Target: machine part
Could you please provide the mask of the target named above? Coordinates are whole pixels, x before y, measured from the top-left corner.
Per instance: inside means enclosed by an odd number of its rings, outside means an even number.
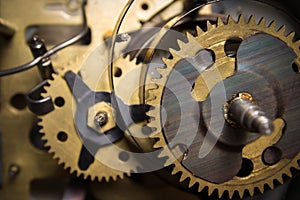
[[[95,92],[88,88],[81,78],[72,71],[67,71],[64,76],[64,78],[71,92],[73,97],[76,101],[76,109],[74,118],[77,131],[83,142],[83,144],[90,152],[94,157],[98,149],[102,147],[102,146],[109,145],[119,140],[123,137],[123,131],[118,127],[114,121],[116,118],[112,110],[110,103],[111,94],[104,92]],[[95,114],[103,109],[110,113],[109,118],[110,116],[109,123],[106,127],[102,127],[101,129],[97,130],[90,121],[93,121]],[[106,134],[99,135],[99,131]]]
[[[26,97],[26,101],[27,105],[31,112],[35,113],[37,115],[41,115],[46,114],[54,110],[54,108],[51,97],[42,98],[40,94],[44,92],[44,87],[48,85],[49,85],[47,80],[45,80],[33,88],[27,93]]]
[[[27,70],[37,65],[37,64],[46,60],[49,59],[50,56],[67,47],[81,40],[88,32],[87,18],[86,17],[85,7],[87,3],[87,1],[85,0],[83,0],[81,8],[82,8],[82,15],[83,21],[82,30],[75,36],[55,46],[48,51],[46,51],[43,55],[39,56],[33,60],[27,63],[17,67],[1,71],[0,72],[0,77],[3,76],[5,76],[13,74]]]
[[[54,158],[59,160],[59,164],[63,163],[65,169],[69,168],[71,173],[76,172],[77,176],[83,175],[84,179],[90,177],[92,181],[97,178],[100,182],[103,179],[109,181],[111,177],[115,181],[118,177],[123,179],[125,172],[118,171],[107,166],[100,161],[93,158],[105,154],[110,155],[110,145],[98,147],[93,152],[89,152],[84,146],[79,136],[81,128],[78,135],[75,124],[74,123],[72,107],[73,98],[68,85],[63,77],[58,75],[53,75],[54,80],[49,80],[50,86],[45,88],[46,92],[43,96],[51,96],[54,100],[55,107],[54,111],[40,117],[41,119],[40,125],[43,127],[41,131],[45,134],[42,139],[47,141],[45,145],[50,148],[49,152],[54,154]],[[92,138],[99,138],[101,135],[97,134]],[[124,141],[120,140],[115,143],[124,143]],[[86,157],[91,157],[87,160],[83,159]],[[107,138],[103,134],[101,138]],[[84,119],[80,121],[87,123]],[[78,125],[82,128],[86,126]],[[82,164],[88,166],[79,166]]]
[[[29,41],[29,46],[32,53],[35,59],[36,58],[40,56],[43,56],[47,51],[44,41],[41,39],[36,35]],[[42,79],[46,80],[47,79],[52,79],[52,74],[55,73],[52,65],[50,57],[45,57],[37,64],[38,66],[39,71],[41,75]]]
[[[108,120],[108,116],[107,112],[103,111],[100,111],[95,115],[94,120],[94,124],[98,127],[102,127],[106,124]]]
[[[242,127],[247,129],[250,131],[255,132],[261,134],[266,134],[268,135],[272,133],[274,129],[272,120],[268,119],[265,114],[260,107],[256,105],[255,101],[252,96],[248,93],[239,93],[234,95],[232,99],[224,105],[224,119],[234,127]]]
[[[0,196],[1,199],[29,199],[34,198],[33,191],[41,188],[36,186],[42,185],[41,193],[47,189],[52,189],[49,195],[52,200],[51,192],[56,189],[62,189],[61,184],[70,177],[57,162],[53,160],[51,155],[32,144],[31,136],[38,139],[43,135],[37,132],[31,133],[32,129],[36,122],[36,117],[26,106],[25,97],[29,90],[40,83],[41,78],[36,67],[29,70],[9,76],[1,77],[0,82],[1,111],[0,112],[1,117],[2,157],[3,164],[0,168],[3,168],[2,185]],[[32,56],[28,48],[27,42],[29,38],[24,38],[24,31],[27,35],[28,27],[49,25],[48,31],[41,35],[44,38],[55,38],[56,42],[64,36],[56,33],[56,25],[68,27],[78,27],[77,31],[82,30],[82,20],[80,8],[75,12],[70,13],[67,9],[61,9],[67,7],[69,2],[74,2],[73,0],[67,1],[36,1],[30,0],[25,3],[21,1],[7,2],[9,1],[0,1],[0,22],[0,50],[1,48],[0,60],[1,70],[6,70],[10,66],[17,66],[29,60],[32,60]],[[118,16],[125,2],[120,2],[116,5],[115,1],[104,1],[100,2],[91,0],[86,6],[87,10],[86,14],[88,19],[88,27],[92,30],[92,39],[90,45],[82,45],[78,44],[70,46],[57,54],[50,57],[55,70],[71,69],[75,70],[81,66],[86,57],[93,49],[101,43],[103,34],[106,30],[113,29]],[[9,165],[13,163],[20,165],[21,169],[20,173],[12,181],[8,173]],[[135,15],[130,18],[131,24],[134,25],[134,30],[140,26],[140,20]],[[47,109],[40,103],[40,107],[34,106],[39,114],[45,114],[38,111],[52,111]],[[52,106],[58,108],[54,103],[55,99],[50,100],[48,95],[44,100],[48,100],[46,105]],[[61,7],[51,8],[47,5],[52,4],[61,4]],[[9,32],[7,37],[3,37],[2,33],[2,28]],[[46,186],[39,182],[46,183],[48,179],[55,180]],[[45,45],[53,47],[56,43],[49,44],[47,39]],[[39,100],[40,89],[37,93],[37,98],[32,98]],[[66,149],[60,148],[57,150],[62,152]],[[61,99],[56,99],[57,103],[62,102]],[[115,15],[111,15],[111,10],[114,10]],[[78,35],[74,30],[71,35]],[[56,118],[59,122],[62,116]]]
[[[180,173],[180,183],[187,179],[190,187],[197,185],[199,192],[207,188],[208,196],[215,192],[220,196],[227,194],[231,199],[236,192],[240,197],[249,195],[253,196],[257,188],[262,193],[265,189],[265,185],[273,189],[276,182],[283,183],[285,175],[291,178],[293,169],[300,169],[298,162],[300,158],[299,147],[299,139],[296,132],[300,129],[295,122],[297,117],[298,99],[293,95],[298,94],[299,86],[298,67],[293,73],[291,63],[298,63],[300,54],[299,42],[294,42],[294,32],[286,36],[284,26],[277,30],[274,22],[266,25],[264,17],[256,24],[254,17],[250,17],[247,23],[242,15],[236,23],[230,16],[226,25],[219,19],[216,26],[208,23],[206,32],[197,27],[197,37],[187,33],[188,43],[178,41],[180,51],[170,49],[173,58],[163,60],[167,67],[162,69],[158,68],[157,71],[161,74],[161,78],[153,78],[154,87],[146,92],[157,98],[148,99],[147,103],[155,108],[148,113],[152,119],[148,125],[154,128],[153,138],[157,140],[154,148],[163,148],[160,157],[167,157],[166,166],[170,165],[174,166],[172,174]],[[272,134],[259,137],[241,129],[230,127],[224,118],[223,105],[235,94],[249,90],[253,93],[259,105],[263,105],[267,115],[273,120],[274,130]],[[252,80],[260,84],[267,78],[263,76],[253,78],[250,73],[257,75],[265,74],[263,66],[269,70],[267,75],[273,79],[259,87],[270,88],[268,92],[287,102],[291,103],[281,110],[281,100],[274,111],[273,97],[266,98],[253,86],[245,80]],[[278,160],[274,154],[269,164],[263,162],[262,155],[269,151],[264,150],[273,146],[279,147],[283,153]],[[193,60],[198,56],[203,59],[203,52],[211,52],[210,60],[202,60],[202,65],[193,65]],[[175,70],[188,79],[191,88],[186,87],[173,74]],[[276,79],[283,91],[295,91],[284,93],[274,88],[265,85],[273,84]],[[188,104],[195,107],[194,111],[185,111],[180,108],[183,104]],[[227,51],[226,46],[232,41],[236,41],[234,51]],[[195,135],[188,132],[194,132],[194,127],[199,128]],[[178,102],[183,95],[185,92],[184,102]],[[163,115],[167,115],[166,122],[162,123]],[[216,126],[219,132],[212,131]],[[199,121],[199,112],[203,119]],[[294,83],[291,90],[290,81]],[[167,114],[163,114],[162,107],[164,109]],[[291,146],[296,147],[290,152]],[[174,142],[174,137],[180,140]],[[189,145],[188,140],[194,141]],[[209,103],[214,100],[216,104]],[[270,95],[264,90],[265,95]],[[277,56],[274,52],[280,52]]]

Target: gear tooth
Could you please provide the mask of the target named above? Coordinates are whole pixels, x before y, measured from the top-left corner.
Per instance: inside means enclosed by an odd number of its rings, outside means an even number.
[[[248,191],[251,197],[255,196],[254,195],[254,188],[248,188]]]
[[[283,182],[283,176],[282,175],[278,177],[277,180],[280,184],[283,184],[284,180]]]
[[[38,132],[41,134],[44,134],[45,132],[44,127],[41,127]]]
[[[239,199],[242,199],[245,191],[245,189],[238,189],[238,193],[237,191],[239,197],[241,198]]]
[[[119,175],[119,179],[122,179],[120,180],[124,179],[125,175],[131,176],[130,175],[130,173],[129,172],[125,172],[120,174]]]
[[[164,146],[164,142],[160,139],[152,146],[157,149],[160,148]]]
[[[188,178],[188,176],[186,174],[182,173],[180,177],[179,182],[182,182]]]
[[[290,41],[293,41],[295,37],[295,32],[290,32],[287,37]]]
[[[77,178],[78,176],[78,178],[82,175],[83,175],[80,171],[76,170],[74,170],[74,172]],[[68,168],[66,165],[66,170]]]
[[[171,61],[170,59],[163,57],[162,56],[162,60],[167,66],[168,64],[167,63]]]
[[[169,48],[169,52],[174,56],[172,57],[176,57],[178,55],[178,51],[174,50],[176,49]]]
[[[83,174],[85,180],[87,180],[89,176],[89,175],[85,173],[86,174]]]
[[[236,24],[236,22],[230,14],[228,17],[228,22],[227,23],[228,25],[232,25]]]
[[[300,50],[300,40],[299,40],[295,42],[295,44]]]
[[[297,170],[300,170],[300,162],[299,161],[295,163],[294,166]]]
[[[256,25],[255,18],[253,15],[251,15],[248,22],[249,25]]]
[[[182,41],[178,39],[177,38],[177,42],[178,44],[180,49],[183,49],[184,48],[186,44]]]
[[[278,29],[278,33],[283,36],[285,36],[286,28],[286,26],[284,25],[282,26]]]
[[[266,27],[266,21],[265,17],[262,17],[259,21],[258,25],[264,28]]]
[[[62,160],[57,157],[56,158],[58,161],[58,165],[63,165],[64,164],[63,160]]]
[[[76,169],[70,168],[69,170],[69,174],[73,174],[75,170]],[[65,164],[63,168],[66,170],[67,167],[66,166]]]
[[[189,188],[193,187],[196,183],[193,179],[190,178],[188,185],[188,189]]]
[[[169,156],[166,150],[162,148],[162,151],[159,153],[158,158],[163,158],[168,160],[169,158]],[[168,163],[167,160],[164,164],[164,166],[168,166],[173,163]]]
[[[219,16],[217,19],[217,27],[223,26],[224,24],[221,18]]]
[[[116,175],[112,175],[111,178],[113,181],[117,181],[117,176]]]
[[[109,182],[110,181],[110,177],[108,176],[104,176],[106,182]]]
[[[208,187],[208,196],[211,196],[215,189],[216,188],[210,187]]]
[[[48,142],[47,141],[47,138],[44,132],[39,132],[39,134],[42,134],[41,138],[44,142],[45,140],[46,142],[44,145],[44,146],[48,145],[49,146]]]
[[[210,21],[208,19],[207,21],[207,31],[212,30],[214,28]]]
[[[223,194],[223,191],[220,189],[217,190],[218,196],[218,197],[220,200]]]
[[[267,185],[272,189],[274,189],[275,186],[273,180],[272,182],[268,182]]]
[[[152,117],[156,115],[157,111],[154,109],[151,109],[145,113],[150,117]],[[151,120],[150,124],[153,123],[157,124],[156,123],[156,122]]]
[[[90,179],[92,182],[95,181],[95,176],[90,176]]]
[[[48,151],[48,153],[53,154],[52,158],[55,159],[59,158],[58,157],[55,153],[56,152],[52,149],[54,148],[50,148]],[[50,147],[50,146],[47,142],[47,146]]]
[[[43,125],[43,118],[41,117],[39,117],[39,122],[38,120],[37,125],[41,127],[40,131],[41,129],[42,131]]]
[[[163,76],[167,76],[168,74],[167,73],[168,71],[166,69],[162,68],[158,68],[160,67],[156,68],[156,71],[159,73]]]
[[[203,34],[204,34],[204,32],[198,25],[196,28],[197,35],[199,36]]]
[[[195,38],[191,33],[187,32],[186,35],[188,39],[189,42],[194,42],[195,40]]]
[[[264,185],[262,184],[258,184],[257,188],[259,189],[260,193],[263,193],[264,191]]]
[[[207,186],[205,186],[201,184],[198,183],[198,192],[200,192],[204,190]]]
[[[175,165],[171,173],[173,175],[174,175],[181,171],[179,167],[176,165]]]
[[[269,24],[268,28],[275,30],[277,30],[276,27],[276,21],[274,20]]]
[[[291,169],[287,169],[285,172],[285,173],[288,177],[292,177],[292,173]]]
[[[238,22],[238,24],[245,24],[246,22],[244,15],[240,14],[242,15],[239,15]]]
[[[234,191],[236,190],[228,190],[229,199],[233,199],[232,198],[234,194]]]

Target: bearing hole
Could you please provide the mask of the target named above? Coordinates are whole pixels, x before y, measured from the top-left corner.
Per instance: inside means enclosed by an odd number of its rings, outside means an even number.
[[[250,175],[253,170],[253,163],[250,159],[244,158],[243,157],[242,164],[241,168],[237,175],[239,177],[246,177]]]
[[[262,159],[264,163],[264,164],[269,165],[274,165],[280,161],[282,157],[282,151],[278,148],[274,146],[273,146],[266,148],[263,153],[262,155]]]
[[[224,50],[227,56],[230,57],[236,57],[238,49],[243,40],[241,38],[237,37],[235,37],[228,39],[225,43]]]
[[[66,133],[62,131],[57,134],[57,139],[62,142],[65,142],[68,138],[68,137],[67,133]]]
[[[18,93],[20,94],[16,94],[11,98],[10,103],[13,107],[19,110],[25,109],[26,107],[26,98],[24,94],[22,94]]]
[[[60,97],[55,98],[55,101],[54,102],[56,106],[60,107],[64,106],[65,102],[64,98]]]
[[[129,154],[126,152],[120,152],[119,154],[119,158],[120,160],[125,162],[129,160]]]
[[[121,68],[117,67],[115,67],[114,70],[114,76],[117,77],[121,77],[122,73],[122,72]]]
[[[142,5],[141,3],[141,8],[146,11],[147,10],[149,9],[149,5],[147,3],[143,3]]]
[[[295,61],[294,63],[293,61],[292,68],[295,73],[299,73],[300,72],[299,68],[300,70],[300,66],[297,65]]]

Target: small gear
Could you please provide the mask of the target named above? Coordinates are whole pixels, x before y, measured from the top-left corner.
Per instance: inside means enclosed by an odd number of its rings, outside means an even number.
[[[156,68],[162,77],[152,79],[153,85],[146,91],[152,98],[146,99],[146,103],[153,106],[153,110],[147,112],[151,119],[148,126],[155,130],[152,137],[157,141],[153,148],[162,148],[161,157],[168,157],[165,166],[173,165],[172,174],[180,173],[180,183],[187,179],[190,187],[197,185],[199,192],[207,188],[209,196],[216,191],[220,198],[225,192],[231,199],[236,192],[241,198],[244,194],[253,196],[256,189],[263,193],[266,185],[273,189],[277,182],[283,183],[285,174],[291,178],[293,169],[300,169],[298,162],[300,158],[299,148],[294,140],[299,140],[294,130],[299,130],[297,114],[291,110],[299,108],[298,103],[292,99],[297,99],[299,95],[294,96],[289,93],[286,85],[291,84],[283,79],[284,84],[280,85],[288,97],[282,96],[295,107],[291,108],[284,108],[268,113],[272,117],[275,129],[272,134],[267,136],[252,135],[245,141],[233,145],[229,139],[219,135],[217,155],[214,159],[218,160],[218,156],[225,155],[223,161],[221,169],[217,169],[213,160],[204,160],[207,162],[201,162],[200,155],[190,151],[197,148],[199,152],[201,142],[196,139],[205,136],[201,128],[206,127],[207,132],[209,122],[205,123],[207,111],[206,106],[214,95],[218,94],[217,88],[221,86],[226,88],[234,83],[229,80],[237,74],[242,77],[246,69],[256,70],[254,74],[265,73],[259,63],[275,65],[275,61],[268,57],[266,53],[275,52],[272,48],[265,50],[268,45],[276,44],[280,50],[284,48],[287,52],[286,57],[291,56],[285,62],[290,65],[291,61],[294,66],[283,70],[290,70],[286,75],[292,77],[294,94],[298,93],[300,85],[298,76],[300,63],[300,41],[294,42],[295,33],[291,33],[286,37],[284,25],[278,31],[274,21],[267,25],[265,18],[261,19],[257,25],[252,15],[247,23],[242,15],[236,23],[231,16],[225,24],[219,18],[215,26],[208,22],[206,32],[197,27],[197,37],[187,33],[188,43],[178,41],[180,50],[169,49],[172,55],[170,59],[163,58],[166,68]],[[195,113],[199,112],[196,122],[181,122],[187,118],[194,121],[195,117],[175,106],[176,102],[180,105],[181,96],[176,101],[176,95],[169,88],[177,88],[182,91],[191,91],[189,98],[184,100],[183,104],[192,104],[200,107],[200,111],[196,109],[189,110]],[[180,145],[180,141],[171,145],[172,139],[178,135],[183,142],[189,140],[190,135],[186,132],[195,128],[199,131],[193,136],[190,146]],[[186,75],[191,88],[180,86],[180,80],[172,81],[172,74],[175,70],[182,75]],[[235,52],[226,52],[226,42],[237,39],[241,47]],[[198,54],[201,58],[202,66],[197,66],[194,74],[186,67],[196,59]],[[273,162],[266,162],[270,148],[279,158]],[[239,134],[250,134],[231,127],[223,118],[224,126],[236,134],[236,130],[242,132]],[[259,41],[265,41],[264,46],[259,46],[265,54],[260,57],[259,49],[255,49]],[[254,77],[245,76],[244,79],[236,79],[234,84],[238,86],[240,82],[249,80]],[[269,82],[263,84],[275,84],[276,77],[270,73]],[[186,135],[178,133],[180,129],[179,124],[184,127]],[[255,67],[251,66],[251,59],[256,61]],[[287,151],[291,150],[293,145],[293,153],[288,155]],[[265,101],[269,98],[263,97],[258,100]],[[230,150],[226,154],[226,146],[230,146]],[[222,109],[218,107],[219,113],[223,116]],[[186,66],[180,71],[178,65]],[[211,59],[206,59],[208,52]],[[226,96],[228,101],[233,97]],[[249,90],[249,86],[241,89]],[[279,108],[281,103],[276,100]],[[233,173],[227,177],[227,173]],[[283,76],[280,72],[278,77]],[[263,74],[260,79],[265,78]],[[275,90],[280,95],[280,91]],[[274,107],[272,103],[267,103]],[[202,112],[203,107],[206,111]],[[244,137],[240,135],[236,137]]]

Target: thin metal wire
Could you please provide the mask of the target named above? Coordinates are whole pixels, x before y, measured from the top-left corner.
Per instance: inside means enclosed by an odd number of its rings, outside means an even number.
[[[71,45],[79,41],[87,34],[88,30],[86,14],[85,7],[87,4],[87,0],[83,0],[82,3],[81,9],[82,11],[82,21],[83,19],[82,26],[82,30],[78,34],[71,38],[55,46],[49,50],[44,54],[43,55],[36,58],[28,63],[22,65],[14,68],[12,68],[5,70],[0,71],[0,77],[9,75],[21,72],[32,68],[35,66],[44,59]]]

